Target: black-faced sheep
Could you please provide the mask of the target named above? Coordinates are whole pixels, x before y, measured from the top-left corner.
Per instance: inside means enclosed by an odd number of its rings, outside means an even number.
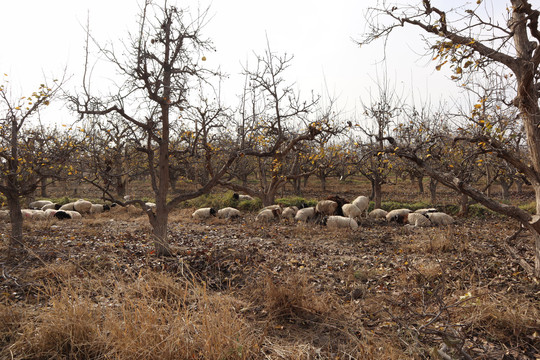
[[[42,209],[43,206],[50,204],[52,204],[52,202],[48,200],[37,200],[39,201],[34,201],[29,204],[29,208],[32,209]]]
[[[212,208],[208,207],[206,208],[201,208],[192,213],[192,217],[195,219],[201,220],[210,218],[210,217],[218,215],[217,214],[216,208]]]
[[[419,209],[413,212],[418,213],[424,215],[428,213],[438,212],[439,211],[435,208],[426,208],[422,209]]]
[[[342,207],[349,202],[345,199],[337,195],[333,195],[326,198],[325,200],[330,200],[336,202],[338,205],[337,210],[336,208],[335,214],[338,215],[342,216],[344,215],[343,212]]]
[[[59,210],[61,207],[61,205],[59,204],[53,203],[52,203],[44,205],[41,209],[43,211],[45,211],[49,209]]]
[[[449,225],[454,223],[454,221],[453,217],[445,213],[439,212],[435,212],[433,213],[427,213],[426,215],[429,219],[434,225]]]
[[[111,208],[111,206],[106,204],[92,204],[91,208],[90,213],[93,214],[101,213],[105,211],[109,211]],[[112,204],[115,205],[117,204]]]
[[[361,212],[362,213],[366,212],[366,217],[368,216],[369,200],[369,198],[365,196],[359,196],[351,203],[354,204]]]
[[[349,228],[353,230],[359,229],[358,228],[358,223],[352,218],[341,216],[330,216],[325,219],[326,226],[330,228]]]
[[[388,212],[382,209],[375,209],[368,213],[369,218],[374,219],[386,219]]]
[[[315,207],[309,207],[307,208],[299,209],[296,214],[294,219],[296,220],[294,221],[299,221],[306,222],[314,219],[315,217]]]
[[[54,210],[54,214],[52,216],[60,220],[72,219],[72,217],[69,213],[68,211],[58,210]]]
[[[330,200],[322,200],[317,203],[317,204],[315,208],[316,213],[324,216],[328,216],[333,215],[335,214],[338,207],[338,203],[334,201]]]
[[[396,209],[391,211],[386,215],[386,219],[389,223],[390,222],[394,221],[398,223],[403,224],[407,221],[406,215],[412,212],[410,209]]]
[[[228,207],[218,210],[217,215],[218,218],[227,219],[237,218],[240,217],[241,214],[239,210],[231,207]]]

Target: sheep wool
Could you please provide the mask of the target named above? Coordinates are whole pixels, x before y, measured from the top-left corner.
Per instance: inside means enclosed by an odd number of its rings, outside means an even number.
[[[328,216],[333,215],[336,211],[338,207],[338,203],[334,201],[330,200],[322,200],[317,203],[317,204],[315,209],[316,213]]]
[[[403,223],[403,221],[406,220],[404,216],[412,212],[410,209],[406,209],[402,208],[404,209],[396,209],[391,211],[387,213],[386,218],[387,222],[395,221],[399,223]]]
[[[437,209],[433,208],[422,208],[424,209],[419,209],[414,212],[417,213],[424,215],[428,213],[438,212],[437,211]]]
[[[361,217],[362,213],[362,212],[356,205],[352,204],[344,204],[342,208],[344,216],[347,217],[355,219],[359,219]]]
[[[29,206],[30,209],[42,209],[43,206],[50,204],[52,204],[52,202],[48,200],[39,200],[30,203]]]
[[[294,219],[297,221],[307,222],[308,221],[314,219],[315,215],[315,207],[309,207],[307,208],[299,209],[296,214]]]
[[[74,210],[74,206],[75,202],[71,202],[66,204],[65,204],[61,206],[59,210],[68,211],[72,211]]]
[[[411,213],[407,214],[407,219],[408,223],[417,227],[424,227],[431,226],[432,224],[430,220],[424,215],[420,213]]]
[[[109,211],[111,207],[109,205],[97,204],[92,204],[91,208],[90,213],[93,214],[101,213],[105,211]]]
[[[75,211],[66,211],[67,214],[71,216],[71,219],[82,219],[82,215],[79,212]]]
[[[380,208],[372,210],[368,215],[370,219],[386,219],[388,212],[382,209],[378,209]]]
[[[92,208],[92,203],[88,201],[82,199],[78,199],[73,205],[74,210],[80,213],[90,213],[90,212]]]
[[[275,210],[269,209],[263,209],[257,215],[255,220],[258,222],[268,222],[273,220],[278,219],[281,214],[281,213],[280,209],[273,209]]]
[[[332,228],[349,228],[353,230],[359,229],[358,228],[358,223],[352,218],[345,217],[341,216],[330,216],[326,219],[326,223],[327,227]]]
[[[293,207],[285,207],[287,208],[283,209],[282,216],[284,219],[292,220],[294,219],[297,212],[298,212],[298,208],[295,206],[291,206]]]
[[[218,218],[223,218],[228,219],[240,217],[241,214],[239,210],[231,207],[228,207],[218,210],[217,214]]]
[[[361,212],[362,213],[366,212],[366,217],[368,216],[369,200],[369,198],[365,196],[359,196],[351,203],[354,204]]]
[[[454,223],[454,221],[453,217],[445,213],[439,212],[435,212],[433,213],[427,213],[426,215],[433,224],[438,225],[449,225]]]
[[[217,215],[217,211],[213,208],[208,208],[210,207],[206,208],[202,208],[198,209],[194,212],[193,211],[192,217],[195,219],[200,219],[198,220],[206,219],[210,218],[211,216],[215,216]]]
[[[44,205],[41,209],[43,211],[45,211],[49,209],[59,210],[61,206],[61,205],[54,203]]]
[[[250,201],[254,200],[252,196],[248,195],[244,195],[240,194],[238,198],[239,201]]]

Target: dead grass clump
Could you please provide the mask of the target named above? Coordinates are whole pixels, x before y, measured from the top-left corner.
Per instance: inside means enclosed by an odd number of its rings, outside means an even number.
[[[470,330],[474,332],[479,331],[486,334],[494,340],[499,341],[503,343],[516,345],[516,342],[534,338],[534,333],[538,334],[540,331],[540,309],[537,304],[532,303],[523,297],[513,299],[506,296],[502,296],[498,294],[489,294],[478,298],[474,306],[470,306],[464,315],[470,324]],[[540,346],[540,339],[536,338],[536,346]]]
[[[0,349],[5,349],[16,339],[17,335],[20,331],[21,326],[24,322],[24,316],[21,310],[12,306],[7,306],[3,304],[0,304]],[[2,353],[0,350],[0,356]]]

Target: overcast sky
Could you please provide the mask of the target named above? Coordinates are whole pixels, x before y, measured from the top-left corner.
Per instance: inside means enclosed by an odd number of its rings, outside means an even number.
[[[253,0],[175,1],[169,0],[169,4],[177,3],[180,8],[188,6],[193,10],[210,6],[211,18],[203,33],[212,40],[217,51],[207,56],[209,66],[219,66],[232,77],[226,85],[229,102],[242,91],[241,65],[254,58],[253,52],[263,54],[267,37],[273,51],[295,55],[287,77],[307,96],[311,90],[322,94],[325,90],[325,81],[330,94],[339,98],[339,105],[346,114],[351,114],[355,108],[361,109],[361,101],[369,102],[369,95],[376,87],[375,82],[382,72],[383,41],[359,48],[354,42],[366,30],[364,16],[367,6],[376,4],[376,0],[284,0],[262,1]],[[85,34],[84,27],[89,15],[91,30],[96,38],[103,43],[127,38],[127,31],[135,27],[139,7],[136,0],[49,0],[3,1],[1,6],[2,20],[0,63],[0,72],[8,74],[14,93],[27,94],[33,92],[44,77],[60,77],[65,70],[70,79],[65,88],[71,90],[80,86],[83,63]],[[435,103],[441,99],[450,101],[458,95],[457,86],[447,78],[449,73],[435,71],[436,64],[421,56],[425,51],[417,32],[410,27],[395,33],[387,45],[387,67],[389,76],[399,90],[410,96],[429,98]],[[105,83],[111,74],[94,74],[94,78]],[[69,121],[69,115],[61,113],[62,121]],[[504,0],[493,0],[502,4]]]

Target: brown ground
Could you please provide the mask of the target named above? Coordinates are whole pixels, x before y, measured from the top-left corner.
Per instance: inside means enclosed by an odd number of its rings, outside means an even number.
[[[408,230],[400,226],[365,220],[357,231],[333,230],[311,224],[254,224],[254,214],[246,214],[241,220],[229,221],[214,219],[204,223],[194,222],[190,217],[191,209],[181,209],[171,214],[170,241],[176,256],[164,259],[153,256],[148,220],[142,215],[133,216],[121,210],[76,221],[55,221],[25,226],[30,255],[14,263],[2,248],[0,288],[3,298],[0,310],[0,358],[101,358],[105,359],[248,358],[334,358],[379,359],[431,358],[540,359],[540,286],[536,280],[527,276],[502,246],[504,239],[517,229],[517,223],[498,217],[459,219],[453,226]],[[527,260],[532,260],[532,241],[525,232],[512,243]],[[0,224],[0,235],[5,239],[9,229],[6,224]]]

